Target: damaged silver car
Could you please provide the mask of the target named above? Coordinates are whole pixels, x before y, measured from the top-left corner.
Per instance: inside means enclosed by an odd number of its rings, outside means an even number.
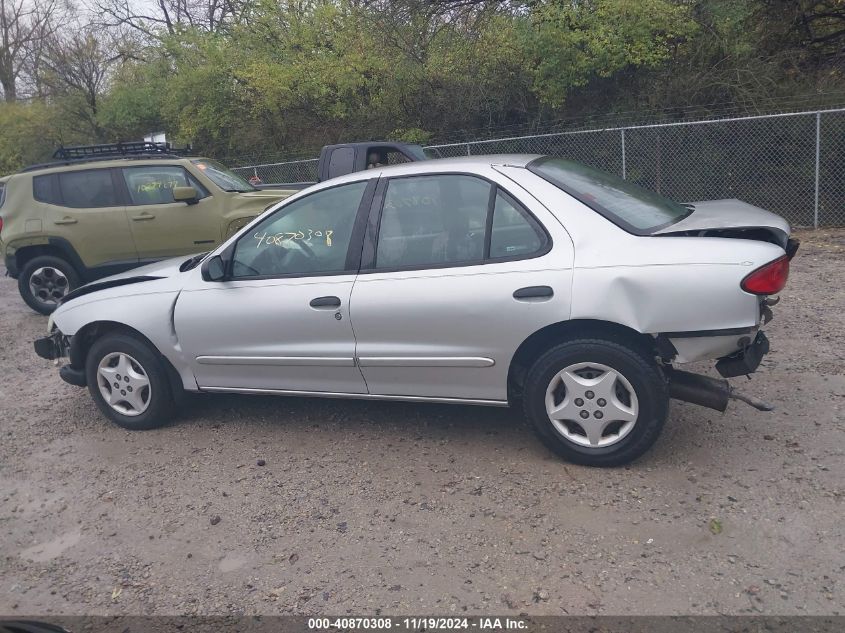
[[[427,161],[371,170],[321,183],[278,203],[211,253],[154,264],[84,286],[68,294],[51,318],[51,334],[35,343],[38,354],[49,359],[70,356],[59,375],[71,384],[87,387],[103,414],[125,429],[149,429],[169,422],[184,391],[404,400],[521,407],[542,441],[565,459],[587,465],[614,466],[636,459],[655,442],[666,419],[670,397],[723,411],[732,397],[766,410],[769,405],[736,392],[727,381],[678,370],[686,362],[712,359],[723,378],[753,374],[770,345],[760,327],[771,318],[772,296],[783,289],[797,244],[782,217],[733,199],[679,204],[609,174],[570,161],[526,154]]]

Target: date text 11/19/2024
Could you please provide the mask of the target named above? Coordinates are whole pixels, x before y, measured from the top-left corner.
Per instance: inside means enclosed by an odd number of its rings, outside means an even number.
[[[525,630],[529,624],[521,618],[501,617],[410,617],[406,616],[400,617],[381,616],[373,617],[308,618],[308,630],[395,630],[416,631],[425,630],[429,631],[444,630],[488,630],[492,631],[515,630]]]

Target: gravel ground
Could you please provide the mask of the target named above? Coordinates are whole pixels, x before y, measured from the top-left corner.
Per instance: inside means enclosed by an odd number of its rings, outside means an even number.
[[[516,411],[452,406],[217,395],[193,396],[177,425],[134,434],[105,422],[86,392],[62,383],[53,365],[34,356],[30,342],[45,331],[46,320],[24,306],[11,279],[0,277],[0,614],[376,614],[566,614],[845,614],[845,527],[843,507],[845,464],[845,345],[843,338],[845,231],[806,232],[790,281],[768,330],[773,350],[745,390],[777,404],[775,413],[761,413],[737,402],[724,414],[673,402],[669,423],[653,451],[631,467],[601,471],[562,463],[539,444]]]

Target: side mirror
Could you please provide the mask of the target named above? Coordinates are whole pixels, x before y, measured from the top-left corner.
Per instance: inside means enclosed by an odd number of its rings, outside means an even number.
[[[226,263],[221,255],[216,255],[203,262],[201,270],[203,280],[208,281],[221,281],[225,279],[226,275]]]
[[[186,186],[182,187],[174,187],[172,190],[174,202],[185,202],[189,205],[198,203],[199,199],[199,192],[192,186]]]

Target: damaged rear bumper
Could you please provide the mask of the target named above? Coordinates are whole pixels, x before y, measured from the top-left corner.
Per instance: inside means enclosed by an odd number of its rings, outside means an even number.
[[[770,351],[770,345],[768,339],[763,331],[758,331],[754,340],[749,344],[734,354],[719,359],[716,364],[716,369],[723,377],[728,378],[736,377],[750,374],[756,371],[765,355]]]
[[[740,400],[761,411],[770,411],[774,409],[772,405],[753,397],[737,392],[727,380],[692,373],[675,369],[670,366],[665,370],[668,380],[669,394],[671,398],[707,407],[721,412],[725,411],[731,399]],[[769,341],[763,332],[759,331],[753,341],[734,354],[719,359],[715,367],[724,378],[728,378],[751,374],[758,368],[764,356],[769,350]]]

